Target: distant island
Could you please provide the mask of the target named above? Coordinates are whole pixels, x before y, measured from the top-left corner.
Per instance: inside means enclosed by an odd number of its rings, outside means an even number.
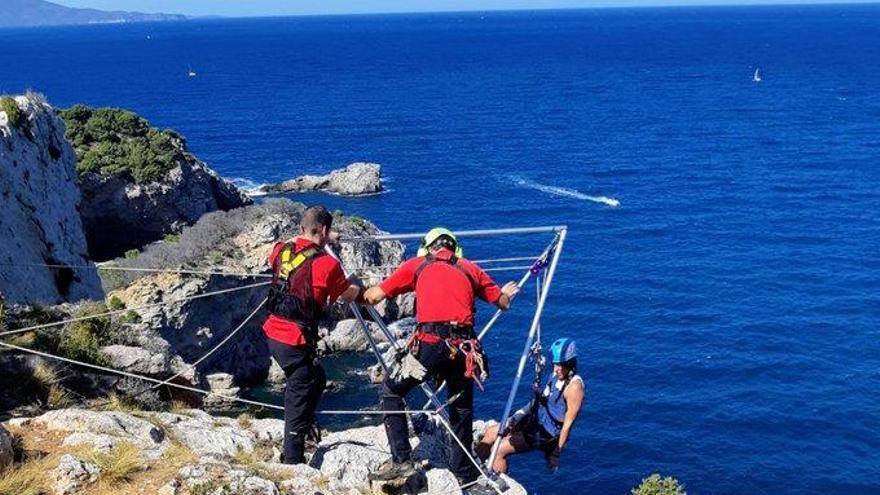
[[[91,9],[72,8],[42,0],[3,0],[3,14],[0,18],[0,27],[28,27],[58,25],[67,25],[101,23],[118,23],[181,20],[186,20],[185,16],[177,14],[125,12],[121,11],[106,11]]]

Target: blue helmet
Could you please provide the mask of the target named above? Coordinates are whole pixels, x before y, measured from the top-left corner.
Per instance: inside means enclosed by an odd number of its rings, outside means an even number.
[[[559,364],[566,363],[577,358],[577,352],[575,342],[573,339],[567,338],[559,338],[551,345],[551,356],[553,364]]]

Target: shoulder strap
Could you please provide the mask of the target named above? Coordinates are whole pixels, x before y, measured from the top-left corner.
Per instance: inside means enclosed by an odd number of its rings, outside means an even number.
[[[308,261],[318,257],[326,253],[313,246],[311,246],[299,252],[295,252],[295,244],[292,242],[288,242],[277,256],[273,268],[274,275],[276,280],[280,278],[286,280]]]

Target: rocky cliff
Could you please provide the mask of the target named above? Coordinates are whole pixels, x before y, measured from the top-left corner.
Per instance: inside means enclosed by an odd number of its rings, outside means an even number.
[[[64,124],[41,96],[29,94],[15,98],[5,97],[0,112],[0,265],[0,290],[10,302],[31,303],[55,303],[102,297],[100,282],[90,260],[82,224],[78,212],[81,200],[76,178],[74,152],[64,135]],[[73,270],[46,267],[55,264],[92,267]]]
[[[67,124],[67,137],[75,146],[83,200],[81,213],[91,253],[95,259],[104,260],[118,256],[130,249],[139,248],[194,223],[205,214],[214,211],[225,211],[251,204],[251,200],[235,186],[224,179],[188,151],[184,138],[173,131],[162,131],[152,127],[145,119],[125,110],[104,108],[96,109],[79,105],[60,112]]]

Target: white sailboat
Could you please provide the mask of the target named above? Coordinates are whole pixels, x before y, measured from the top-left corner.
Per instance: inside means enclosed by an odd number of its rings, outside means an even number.
[[[755,72],[754,73],[752,81],[757,83],[762,81],[762,78],[760,72],[760,68],[756,68]]]
[[[197,73],[193,70],[191,66],[190,65],[188,73],[188,77],[192,78],[197,77]]]

